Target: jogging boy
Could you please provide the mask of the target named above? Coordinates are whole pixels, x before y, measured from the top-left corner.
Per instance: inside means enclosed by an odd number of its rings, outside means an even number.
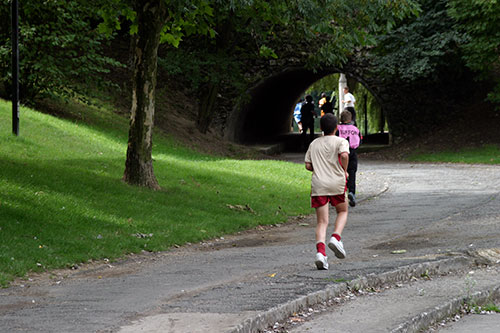
[[[318,269],[328,269],[328,265],[325,246],[326,235],[329,222],[329,203],[336,208],[337,213],[334,230],[327,246],[335,253],[336,258],[344,259],[346,254],[341,239],[341,234],[347,222],[348,208],[345,197],[347,176],[347,170],[349,159],[349,145],[348,141],[335,135],[338,122],[336,117],[332,114],[325,114],[320,120],[320,125],[324,135],[314,140],[307,151],[305,157],[305,166],[307,170],[312,171],[311,188],[311,206],[316,209],[317,222],[316,231],[316,247],[317,251],[315,263]]]
[[[340,123],[338,126],[338,137],[344,138],[348,140],[350,149],[349,156],[349,164],[347,169],[348,173],[348,180],[347,184],[349,205],[353,208],[356,204],[356,199],[355,195],[356,191],[356,175],[358,164],[357,153],[357,149],[360,144],[361,135],[359,130],[352,121],[352,117],[350,111],[343,111],[340,115]]]

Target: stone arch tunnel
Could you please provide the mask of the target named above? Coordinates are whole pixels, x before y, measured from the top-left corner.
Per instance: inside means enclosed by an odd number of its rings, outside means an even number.
[[[223,134],[226,140],[244,144],[267,143],[276,143],[281,141],[283,135],[290,133],[290,129],[295,103],[312,84],[326,76],[341,72],[345,73],[348,79],[355,80],[364,86],[378,102],[391,134],[387,143],[396,143],[421,134],[428,130],[438,122],[454,116],[458,109],[470,102],[466,99],[473,92],[479,96],[482,87],[475,84],[471,73],[467,71],[442,70],[440,78],[434,79],[430,78],[407,82],[400,79],[389,79],[377,76],[371,69],[369,63],[351,61],[342,68],[329,68],[315,72],[301,67],[283,67],[279,70],[269,68],[270,75],[250,88],[227,116],[224,125]],[[439,99],[447,103],[436,103]]]
[[[256,143],[269,142],[275,140],[279,136],[289,132],[294,107],[297,101],[308,87],[323,77],[335,72],[319,72],[315,73],[304,69],[295,69],[284,71],[267,79],[263,80],[250,90],[248,98],[239,104],[234,110],[228,126],[226,136],[229,140],[242,143]]]
[[[225,138],[231,141],[247,144],[262,143],[268,143],[277,141],[279,137],[290,132],[290,127],[292,119],[294,107],[297,101],[312,84],[324,77],[332,74],[341,72],[337,69],[332,69],[314,72],[303,68],[296,69],[287,69],[281,72],[261,81],[249,90],[249,95],[235,107],[229,119],[226,129]],[[363,82],[357,76],[358,81]],[[338,87],[331,87],[335,89]]]

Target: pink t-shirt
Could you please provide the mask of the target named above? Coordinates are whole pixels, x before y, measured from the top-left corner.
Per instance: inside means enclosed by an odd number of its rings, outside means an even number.
[[[348,139],[350,148],[351,148],[355,149],[359,147],[360,141],[360,135],[359,130],[356,126],[348,124],[340,124],[338,125],[339,137],[343,138]]]

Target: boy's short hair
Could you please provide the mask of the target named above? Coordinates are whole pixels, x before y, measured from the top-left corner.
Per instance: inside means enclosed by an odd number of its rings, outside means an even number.
[[[333,134],[337,126],[338,122],[337,117],[331,113],[327,113],[321,117],[320,122],[320,126],[325,135],[328,135]]]
[[[311,101],[312,103],[313,99],[311,95],[306,95],[305,98],[306,101],[310,103]]]
[[[347,111],[343,111],[340,115],[340,119],[341,123],[348,123],[352,121],[352,114],[351,112],[346,110]]]

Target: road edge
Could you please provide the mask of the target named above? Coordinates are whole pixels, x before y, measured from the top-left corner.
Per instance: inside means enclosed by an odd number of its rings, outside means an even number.
[[[448,274],[452,272],[457,272],[476,267],[476,258],[464,255],[460,255],[455,257],[404,266],[402,266],[394,270],[379,274],[372,273],[348,282],[339,283],[327,286],[322,290],[314,292],[277,306],[246,320],[227,333],[250,333],[265,329],[277,322],[283,321],[293,314],[309,308],[317,304],[323,303],[349,290],[359,290],[367,288],[377,288],[389,284],[393,284],[410,281],[416,277]],[[446,316],[449,307],[455,309],[456,305],[446,305],[435,310],[435,314],[418,315],[406,323],[401,324],[401,330],[393,332],[412,332],[403,327],[420,327],[440,316]],[[455,303],[460,304],[460,298]],[[479,294],[476,301],[480,301]],[[496,292],[500,293],[500,289]]]

